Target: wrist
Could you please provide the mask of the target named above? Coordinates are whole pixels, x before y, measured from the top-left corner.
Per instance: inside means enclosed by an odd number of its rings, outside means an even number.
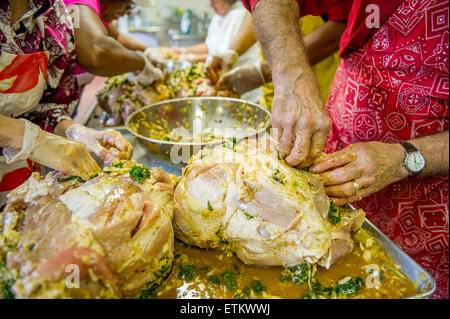
[[[264,77],[266,83],[271,82],[272,82],[272,72],[270,68],[270,65],[266,62],[262,62],[260,65],[262,73]]]
[[[394,167],[396,168],[396,172],[394,175],[396,180],[394,182],[407,178],[409,175],[409,171],[404,167],[404,163],[406,156],[406,152],[402,145],[399,143],[395,143],[393,144],[388,144],[392,149],[391,151],[390,149],[388,154],[392,154],[394,156],[392,156],[394,163]]]

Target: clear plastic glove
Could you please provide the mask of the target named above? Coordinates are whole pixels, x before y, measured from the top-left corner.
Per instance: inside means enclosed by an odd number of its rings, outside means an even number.
[[[77,175],[84,179],[88,179],[97,172],[101,170],[96,162],[91,156],[83,143],[67,139],[57,135],[52,134],[42,130],[36,125],[26,120],[21,119],[24,123],[24,132],[22,148],[18,150],[7,148],[2,149],[5,156],[7,165],[15,161],[29,159],[40,164],[59,171],[69,175]]]
[[[265,80],[263,74],[261,70],[261,66],[258,62],[258,64],[251,64],[236,68],[233,70],[223,75],[222,79],[218,83],[218,87],[221,89],[226,89],[232,91],[241,95],[245,93],[255,89],[265,84]]]
[[[145,86],[154,83],[154,82],[163,80],[167,72],[167,67],[166,63],[161,54],[157,49],[153,48],[149,48],[144,52],[143,56],[145,60],[145,66],[143,70],[139,74],[136,79],[140,84]]]
[[[108,129],[103,131],[98,131],[79,124],[73,124],[67,128],[65,132],[66,136],[70,139],[84,143],[89,151],[94,153],[105,161],[105,165],[111,165],[113,158],[124,159],[130,159],[133,149],[130,143],[117,131],[112,129]]]
[[[222,53],[209,56],[208,57],[205,64],[205,72],[209,79],[215,84],[218,80],[219,76],[218,74],[221,70],[223,74],[226,73],[232,69],[236,63],[239,57],[238,53],[235,50],[229,49]]]

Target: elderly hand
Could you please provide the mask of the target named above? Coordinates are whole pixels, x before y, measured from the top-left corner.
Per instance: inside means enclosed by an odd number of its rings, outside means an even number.
[[[145,85],[149,85],[157,81],[162,81],[167,73],[167,65],[158,49],[152,48],[147,48],[143,55],[145,60],[145,66],[143,70],[139,74],[136,79],[140,84]]]
[[[275,93],[273,101],[271,119],[274,137],[279,143],[279,151],[281,155],[286,155],[285,160],[289,165],[299,167],[305,167],[309,166],[321,155],[324,148],[331,121],[325,111],[320,95],[311,93],[310,88],[306,85],[296,85],[297,80],[302,76],[300,71],[295,80],[286,81],[281,87],[275,87]]]
[[[132,154],[133,149],[130,143],[117,131],[112,129],[108,129],[103,131],[98,131],[79,124],[73,124],[64,131],[67,137],[73,140],[83,142],[89,151],[94,153],[104,160],[105,164],[108,165],[112,163],[113,158],[124,159],[130,159]]]
[[[265,84],[265,80],[263,74],[261,70],[261,66],[258,62],[258,64],[251,64],[236,68],[233,70],[223,75],[222,79],[218,82],[217,86],[221,89],[227,89],[241,95],[245,93],[255,89]]]
[[[328,155],[318,160],[311,166],[309,171],[313,173],[319,173],[323,179],[326,187],[326,191],[330,199],[334,201],[336,205],[343,205],[350,202],[357,201],[382,189],[390,184],[405,178],[408,176],[408,172],[402,165],[406,153],[400,144],[392,144],[377,142],[367,142],[354,144],[336,152]]]
[[[101,170],[96,162],[91,156],[83,143],[69,140],[60,136],[43,131],[36,125],[26,120],[22,119],[24,122],[24,132],[21,149],[20,150],[7,148],[4,148],[4,154],[8,164],[18,160],[29,159],[40,164],[59,171],[69,175],[77,175],[84,179],[88,179],[97,172]]]
[[[219,70],[224,74],[232,69],[236,63],[239,57],[238,53],[232,49],[228,49],[222,53],[209,56],[208,57],[205,64],[205,72],[207,76],[212,82],[214,85],[218,80],[219,76],[218,75]]]

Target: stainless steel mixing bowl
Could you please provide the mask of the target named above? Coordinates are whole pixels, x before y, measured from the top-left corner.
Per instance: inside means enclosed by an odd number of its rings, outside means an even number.
[[[179,158],[174,155],[183,153],[182,161],[186,162],[202,148],[219,144],[229,139],[236,142],[244,138],[263,135],[270,124],[270,112],[257,104],[235,98],[213,97],[192,97],[164,101],[147,106],[136,111],[127,118],[125,125],[130,132],[147,144],[150,151],[155,153],[162,152],[174,157]],[[174,131],[183,138],[179,141],[172,141],[154,138],[151,127],[154,131],[154,125],[160,125],[169,133]],[[208,140],[192,141],[192,137],[200,135],[205,136],[209,135],[219,137],[212,141]]]

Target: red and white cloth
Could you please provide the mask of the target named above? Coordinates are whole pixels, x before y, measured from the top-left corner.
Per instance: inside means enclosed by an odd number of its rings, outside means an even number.
[[[449,130],[449,13],[448,0],[423,0],[419,1],[404,1],[359,50],[345,55],[336,73],[327,104],[327,110],[332,120],[332,126],[327,144],[326,152],[332,152],[354,143],[372,141],[396,143]],[[449,179],[447,175],[437,177],[408,179],[390,185],[381,191],[354,204],[364,209],[369,219],[435,278],[438,289],[432,298],[449,298]]]
[[[355,0],[351,1],[333,0],[299,0],[300,15],[320,15],[331,10],[329,20],[348,20],[347,28],[341,38],[340,55],[343,59],[336,73],[327,104],[327,109],[332,120],[332,126],[326,148],[326,152],[334,152],[352,143],[374,141],[396,143],[449,130],[449,0],[417,0],[413,1],[395,0]],[[406,252],[434,276],[438,288],[432,298],[449,298],[449,180],[447,175],[421,179],[409,179],[396,183],[354,204],[365,210],[369,219]],[[380,28],[367,28],[366,20],[371,10],[367,10],[369,5],[376,5],[379,14]],[[260,0],[241,0],[248,10],[252,12]]]

